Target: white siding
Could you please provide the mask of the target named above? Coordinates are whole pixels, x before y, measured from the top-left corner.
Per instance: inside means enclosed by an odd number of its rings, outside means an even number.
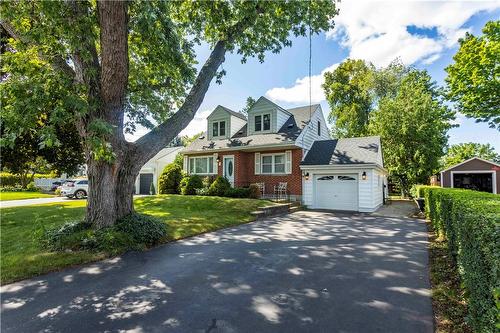
[[[374,171],[374,175],[372,185],[373,183],[373,201],[372,205],[373,207],[377,207],[383,204],[383,195],[385,180],[385,175],[379,171]]]
[[[375,187],[373,183],[377,181],[376,176],[378,172],[372,168],[361,169],[347,168],[337,168],[333,167],[328,170],[323,169],[305,170],[303,171],[309,173],[309,179],[307,180],[303,179],[303,190],[302,199],[304,205],[314,209],[315,189],[314,179],[315,175],[342,174],[358,174],[358,180],[359,212],[371,212],[376,210],[382,203],[381,195],[378,192],[382,190]],[[366,180],[361,179],[363,172],[366,172]],[[384,176],[380,172],[381,182]]]
[[[278,132],[285,123],[291,116],[289,113],[284,112],[280,110],[277,110],[276,113],[277,124],[276,125],[275,131]]]
[[[296,141],[296,145],[304,149],[308,152],[315,141],[320,140],[327,140],[331,138],[329,132],[328,128],[325,121],[321,107],[319,106],[314,112],[309,123],[303,130],[299,136]],[[318,137],[318,121],[321,127],[320,135]]]
[[[240,118],[233,116],[231,116],[230,121],[230,137],[234,136],[239,130],[243,128],[246,123],[246,121]]]
[[[158,190],[158,181],[161,174],[166,165],[172,163],[177,155],[183,147],[174,147],[172,148],[164,148],[158,153],[150,160],[144,164],[140,171],[138,176],[135,181],[136,193],[140,193],[139,192],[140,183],[139,185],[140,174],[147,173],[153,173],[153,183],[155,186],[156,193]],[[186,158],[184,156],[184,161]]]

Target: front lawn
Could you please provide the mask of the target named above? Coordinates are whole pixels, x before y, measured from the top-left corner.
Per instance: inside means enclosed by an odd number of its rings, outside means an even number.
[[[42,193],[38,192],[15,191],[14,191],[10,192],[0,192],[0,201],[17,200],[25,199],[44,198],[51,197],[55,197],[55,195]]]
[[[42,226],[46,228],[62,224],[67,221],[83,219],[85,212],[85,201],[71,201],[62,203],[8,208],[1,209],[0,232],[2,261],[0,281],[3,284],[27,278],[72,265],[98,260],[110,256],[108,253],[84,251],[70,252],[51,252],[41,249],[38,243],[33,238],[34,232]],[[250,213],[259,207],[271,204],[267,201],[262,200],[196,196],[160,195],[149,197],[143,197],[135,199],[135,207],[138,212],[152,215],[162,220],[167,224],[169,233],[168,240],[174,240],[255,220]]]

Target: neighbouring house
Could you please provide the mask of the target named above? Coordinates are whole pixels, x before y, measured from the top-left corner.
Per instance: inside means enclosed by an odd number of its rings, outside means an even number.
[[[440,182],[442,187],[461,188],[469,189],[493,193],[497,194],[500,187],[500,164],[476,157],[475,157],[448,168],[440,172]]]
[[[182,150],[184,157],[184,171],[189,174],[197,174],[203,176],[221,175],[227,178],[234,187],[244,187],[257,182],[261,187],[265,197],[274,197],[279,189],[284,187],[290,200],[300,201],[312,208],[347,210],[368,212],[377,209],[383,202],[386,173],[383,164],[380,139],[376,137],[331,140],[320,104],[288,109],[283,108],[264,97],[260,97],[248,112],[248,118],[242,114],[219,105],[207,118],[207,132]]]
[[[163,149],[158,153],[143,166],[140,171],[135,183],[135,193],[140,194],[150,194],[150,189],[151,183],[155,184],[155,191],[158,192],[158,180],[165,166],[173,162],[177,154],[182,150],[183,146],[178,146],[176,147],[168,147]]]

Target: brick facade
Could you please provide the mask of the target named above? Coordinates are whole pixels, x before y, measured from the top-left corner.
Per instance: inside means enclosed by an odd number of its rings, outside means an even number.
[[[290,195],[298,196],[302,196],[302,174],[300,168],[300,163],[302,160],[302,149],[286,149],[285,150],[265,151],[261,152],[262,154],[275,153],[284,153],[288,150],[292,152],[291,174],[277,175],[255,174],[255,152],[235,151],[221,152],[217,153],[220,160],[217,170],[219,175],[223,175],[223,156],[228,155],[233,155],[234,157],[235,171],[235,186],[238,187],[247,186],[252,183],[262,182],[265,183],[265,194],[273,194],[274,186],[281,182],[287,182],[287,185]],[[214,154],[213,152],[208,152],[205,154],[190,154],[187,156],[202,156]]]

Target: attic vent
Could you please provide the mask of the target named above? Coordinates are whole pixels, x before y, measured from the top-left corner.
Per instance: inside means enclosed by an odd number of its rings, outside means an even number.
[[[198,138],[198,139],[202,140],[205,139],[205,136],[203,135]]]
[[[243,131],[239,131],[238,134],[243,134]]]
[[[295,125],[293,123],[289,123],[291,124],[287,124],[289,125],[286,127],[291,128]]]

